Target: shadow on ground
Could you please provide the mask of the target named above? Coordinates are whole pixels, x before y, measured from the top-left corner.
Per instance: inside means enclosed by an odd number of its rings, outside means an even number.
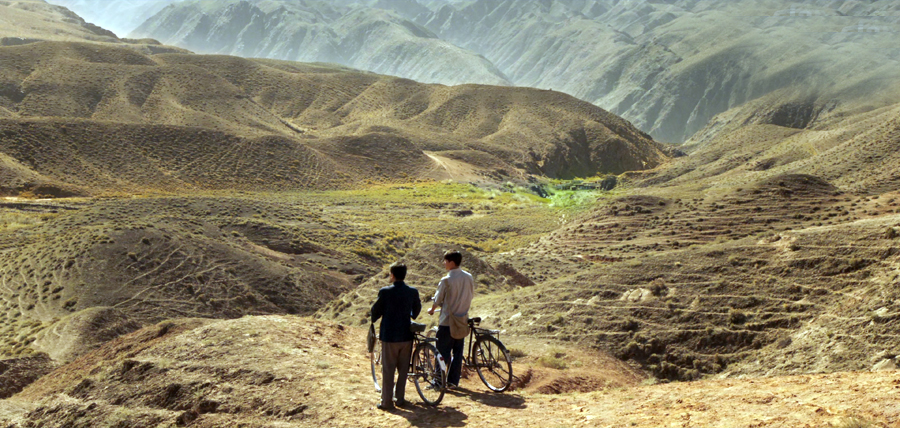
[[[412,426],[428,428],[435,427],[462,427],[467,425],[468,415],[456,409],[445,406],[432,407],[421,403],[410,403],[403,407],[393,410],[392,413],[406,418]]]
[[[499,407],[513,409],[523,409],[526,407],[524,398],[518,395],[477,391],[468,389],[464,387],[458,387],[447,392],[448,395],[464,398],[468,398],[472,400],[491,407]]]

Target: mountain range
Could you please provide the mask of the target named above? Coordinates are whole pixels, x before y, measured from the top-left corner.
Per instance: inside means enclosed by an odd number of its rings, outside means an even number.
[[[843,103],[872,97],[885,89],[884,82],[897,79],[899,54],[893,40],[900,29],[898,7],[890,1],[859,2],[757,0],[737,3],[681,1],[656,3],[591,0],[434,2],[398,1],[358,2],[266,1],[175,2],[134,29],[132,37],[150,37],[198,52],[309,61],[334,62],[369,71],[443,84],[476,83],[537,87],[565,92],[619,114],[659,140],[676,143],[684,142],[719,113],[774,93],[783,94],[785,103],[803,101],[811,97],[826,102]]]

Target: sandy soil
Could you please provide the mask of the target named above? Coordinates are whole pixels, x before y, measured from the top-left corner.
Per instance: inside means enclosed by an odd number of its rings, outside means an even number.
[[[557,395],[511,393],[502,395],[486,393],[476,386],[469,386],[450,393],[438,409],[423,408],[419,405],[390,414],[364,416],[359,422],[369,426],[484,426],[488,425],[530,427],[564,426],[603,427],[818,427],[841,426],[857,420],[875,427],[900,427],[900,372],[846,373],[753,379],[731,379],[620,388],[588,393]]]
[[[603,362],[603,356],[591,350],[569,350],[586,363],[572,370],[551,370],[529,362],[527,357],[513,365],[518,374],[540,371],[543,385],[554,376],[558,384],[593,373],[618,385],[591,392],[552,394],[535,393],[536,384],[503,394],[491,393],[472,374],[458,389],[450,391],[437,408],[423,405],[410,383],[406,393],[411,405],[389,413],[374,408],[379,398],[370,380],[368,360],[362,345],[364,330],[298,317],[265,316],[226,321],[189,321],[150,327],[117,340],[43,378],[16,397],[0,403],[0,418],[12,426],[112,426],[126,414],[132,426],[159,426],[169,422],[198,427],[228,426],[267,427],[334,426],[379,427],[515,426],[520,427],[576,426],[593,427],[896,427],[900,421],[900,371],[863,372],[748,379],[726,379],[654,385],[640,385],[627,370],[609,371],[616,361]],[[508,342],[537,346],[508,336]]]

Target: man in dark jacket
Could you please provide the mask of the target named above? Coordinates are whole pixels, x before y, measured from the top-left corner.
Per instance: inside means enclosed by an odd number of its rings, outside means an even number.
[[[371,310],[373,323],[382,318],[379,332],[382,345],[382,396],[377,408],[384,410],[391,410],[395,407],[391,397],[396,398],[396,406],[405,405],[405,388],[412,350],[413,334],[410,330],[411,319],[418,317],[421,310],[421,304],[418,291],[404,283],[408,267],[398,261],[390,266],[390,277],[392,285],[379,289],[378,297]],[[398,375],[395,389],[394,374],[395,370]]]

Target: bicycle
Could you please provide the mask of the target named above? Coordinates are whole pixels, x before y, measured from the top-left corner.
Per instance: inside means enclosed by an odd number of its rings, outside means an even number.
[[[468,339],[468,348],[463,358],[463,366],[467,368],[474,368],[482,381],[489,389],[495,392],[505,392],[511,384],[513,376],[510,354],[503,343],[497,337],[501,331],[481,328],[476,326],[482,321],[480,317],[468,319],[469,330]],[[433,338],[439,327],[435,327],[427,334]]]
[[[469,337],[467,357],[463,361],[464,367],[475,368],[483,383],[491,390],[495,392],[502,392],[507,390],[512,382],[513,374],[510,354],[498,337],[500,330],[491,330],[477,327],[481,321],[480,317],[468,319],[469,331]]]
[[[447,367],[442,357],[435,346],[436,339],[423,335],[426,325],[413,322],[410,328],[414,335],[413,346],[414,350],[410,362],[410,368],[407,378],[412,378],[418,394],[426,405],[436,406],[440,403],[446,393],[446,385]],[[370,353],[371,371],[376,390],[381,392],[381,379],[382,373],[380,340],[376,340],[372,353]]]

